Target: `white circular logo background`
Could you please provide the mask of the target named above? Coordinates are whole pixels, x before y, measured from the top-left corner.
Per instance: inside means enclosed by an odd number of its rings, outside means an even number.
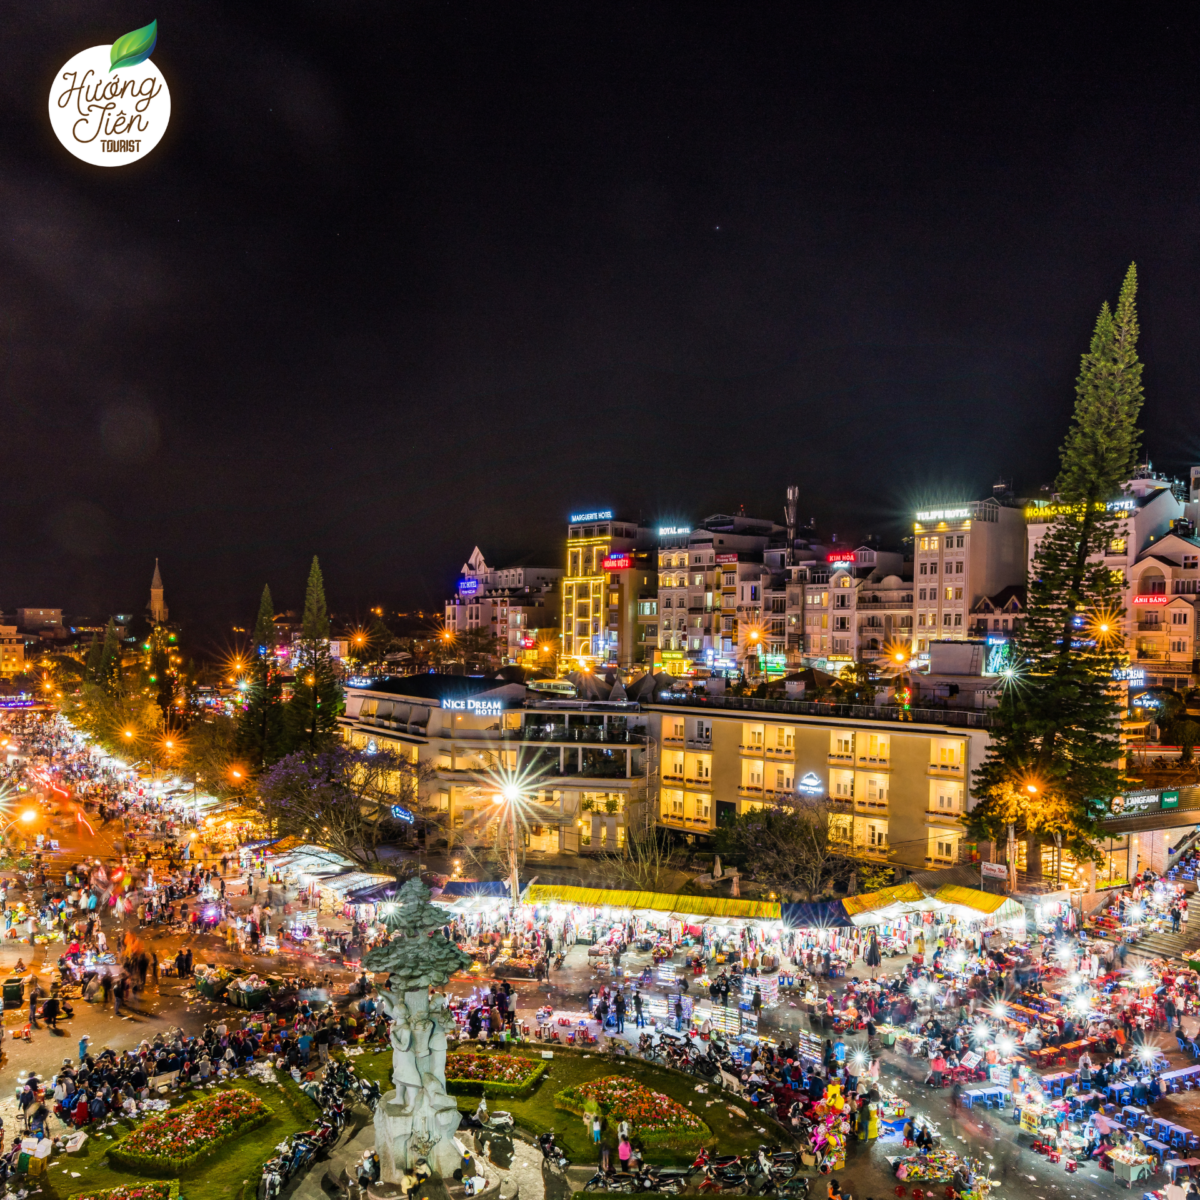
[[[57,138],[74,156],[90,164],[105,167],[123,166],[144,157],[159,143],[169,123],[171,102],[165,79],[149,58],[136,65],[110,70],[110,46],[100,44],[76,54],[57,72],[49,96],[49,118]]]

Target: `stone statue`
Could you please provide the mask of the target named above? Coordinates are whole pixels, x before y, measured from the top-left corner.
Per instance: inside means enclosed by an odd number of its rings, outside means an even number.
[[[451,974],[470,965],[471,959],[440,932],[446,918],[429,901],[429,889],[417,878],[403,885],[394,904],[386,909],[382,919],[393,935],[391,941],[369,952],[362,961],[372,971],[390,973],[380,1005],[392,1017],[393,1079],[396,1088],[384,1095],[375,1113],[376,1143],[380,1158],[382,1180],[394,1183],[423,1156],[435,1175],[450,1176],[460,1165],[461,1154],[453,1136],[461,1121],[455,1100],[446,1093],[445,1076],[448,1029],[454,1026],[443,995],[430,999],[429,988],[446,984]]]

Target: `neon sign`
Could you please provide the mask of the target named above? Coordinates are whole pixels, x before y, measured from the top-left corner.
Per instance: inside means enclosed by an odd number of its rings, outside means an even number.
[[[605,558],[602,563],[602,569],[606,571],[613,571],[631,568],[633,564],[632,556],[625,554],[619,554],[617,555],[610,555]]]
[[[570,523],[575,524],[588,522],[609,520],[613,519],[613,510],[598,510],[577,514],[572,514],[569,518]]]
[[[1132,598],[1135,605],[1156,605],[1168,603],[1169,597],[1164,594],[1149,594],[1147,595],[1139,595]]]
[[[952,521],[970,519],[970,507],[956,507],[943,509],[920,511],[916,512],[916,521],[921,522]]]
[[[856,560],[856,552],[851,551],[847,552],[834,552],[827,555],[827,563],[854,563]]]
[[[737,563],[738,559],[738,555],[735,553],[716,554],[716,562],[719,564],[726,564]]]
[[[412,812],[398,805],[393,805],[391,808],[391,814],[394,819],[408,823],[414,823],[414,817]]]
[[[663,536],[680,535],[690,533],[690,528],[686,526],[663,526],[658,528],[658,535]]]
[[[796,790],[803,793],[811,795],[823,795],[826,790],[824,785],[820,778],[814,773],[810,771],[801,778],[796,785]]]
[[[499,699],[480,699],[472,698],[464,700],[442,699],[441,708],[446,710],[461,711],[466,711],[483,716],[500,714],[503,709],[503,701]]]
[[[464,577],[459,581],[458,588],[459,594],[467,596],[476,594],[479,589],[480,581],[476,578],[468,578]]]

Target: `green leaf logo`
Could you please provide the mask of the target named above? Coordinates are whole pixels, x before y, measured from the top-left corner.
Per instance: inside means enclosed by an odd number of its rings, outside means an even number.
[[[157,39],[157,21],[155,20],[146,26],[126,34],[112,44],[110,52],[110,72],[119,68],[135,66],[149,58],[155,48]]]

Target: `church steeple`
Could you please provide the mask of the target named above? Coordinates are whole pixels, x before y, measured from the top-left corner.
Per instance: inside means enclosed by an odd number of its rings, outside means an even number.
[[[148,613],[153,624],[158,625],[165,624],[168,616],[168,610],[164,600],[164,590],[157,557],[150,589],[150,601],[148,607]]]

